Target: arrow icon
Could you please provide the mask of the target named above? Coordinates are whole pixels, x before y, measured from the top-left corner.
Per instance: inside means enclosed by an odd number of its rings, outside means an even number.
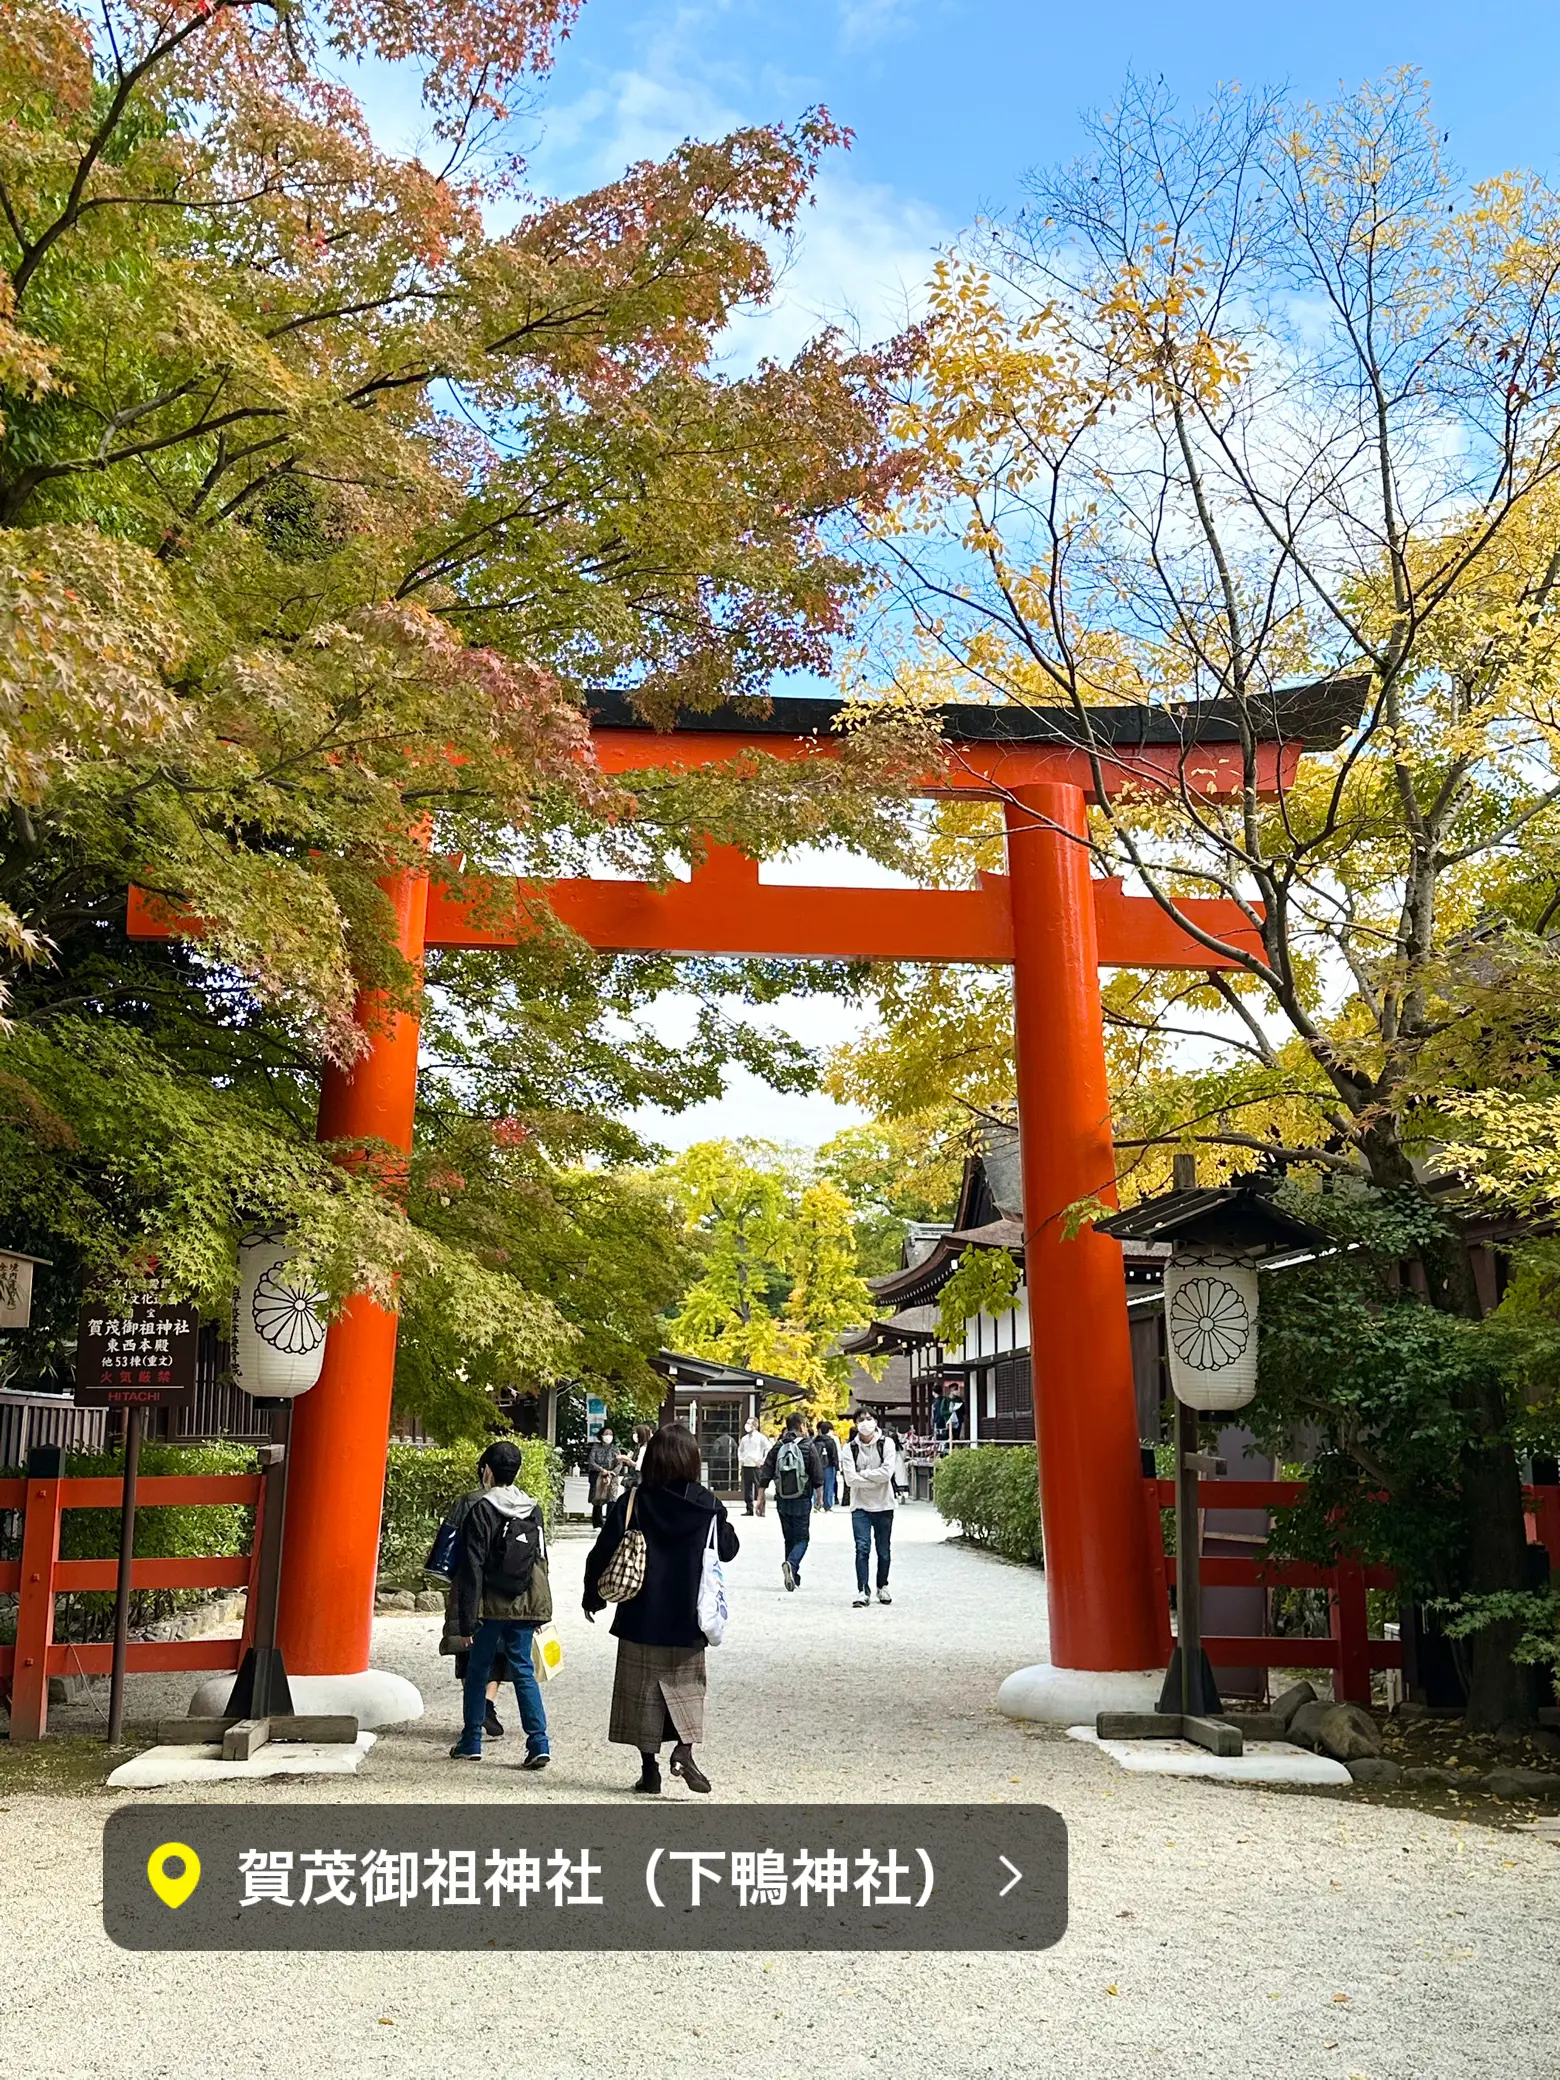
[[[1016,1886],[1022,1879],[1024,1873],[1004,1855],[999,1855],[999,1860],[1002,1864],[1012,1875],[1009,1881],[999,1892],[998,1898],[1005,1898]]]

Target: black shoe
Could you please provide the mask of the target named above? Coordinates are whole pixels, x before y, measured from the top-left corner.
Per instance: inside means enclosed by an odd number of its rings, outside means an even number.
[[[541,1771],[548,1767],[551,1758],[548,1751],[534,1754],[529,1754],[521,1766],[525,1771]]]
[[[505,1729],[498,1717],[494,1703],[488,1700],[485,1708],[484,1729],[486,1735],[493,1738],[500,1738],[504,1736]]]
[[[672,1775],[681,1777],[691,1791],[706,1795],[712,1791],[711,1783],[698,1766],[690,1752],[682,1755],[674,1753],[669,1764]]]
[[[481,1751],[469,1749],[458,1743],[449,1750],[450,1759],[466,1761],[480,1762],[482,1758]]]
[[[642,1763],[642,1770],[638,1782],[630,1788],[635,1793],[650,1795],[659,1795],[662,1790],[662,1778],[658,1763],[652,1761],[647,1763]]]

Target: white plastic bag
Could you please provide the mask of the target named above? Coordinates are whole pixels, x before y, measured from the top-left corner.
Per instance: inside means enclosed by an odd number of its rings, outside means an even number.
[[[718,1517],[712,1519],[709,1536],[702,1557],[701,1575],[697,1600],[697,1623],[709,1646],[717,1646],[721,1643],[729,1616],[729,1609],[723,1567],[717,1550]]]
[[[562,1643],[553,1625],[548,1623],[535,1626],[532,1634],[531,1651],[532,1667],[538,1682],[544,1684],[555,1678],[562,1669],[564,1657]]]

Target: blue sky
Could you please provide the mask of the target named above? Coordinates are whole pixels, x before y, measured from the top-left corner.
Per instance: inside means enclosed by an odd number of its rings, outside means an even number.
[[[1079,148],[1079,111],[1111,102],[1130,67],[1194,100],[1221,81],[1279,86],[1313,99],[1404,64],[1428,75],[1456,159],[1476,177],[1519,163],[1554,166],[1560,141],[1560,11],[1521,0],[1482,21],[1467,8],[1392,0],[1372,8],[1326,0],[1295,8],[1150,6],[1127,0],[1107,9],[974,0],[590,0],[519,135],[530,144],[536,185],[555,192],[609,178],[629,158],[658,152],[687,134],[712,134],[734,122],[789,118],[820,100],[857,133],[853,151],[830,162],[779,312],[758,330],[757,345],[785,347],[816,317],[853,313],[866,333],[888,328],[924,275],[929,254],[978,214],[1018,203],[1025,171]]]
[[[1560,169],[1560,9],[1514,0],[1494,18],[1432,0],[1418,6],[1318,0],[1292,7],[1049,6],[1012,0],[587,0],[579,22],[514,133],[541,193],[572,193],[611,179],[629,162],[749,121],[789,120],[819,101],[857,134],[853,151],[829,160],[776,308],[741,325],[730,346],[734,367],[762,352],[793,352],[820,322],[852,321],[867,339],[889,334],[912,306],[935,253],[978,215],[1016,207],[1027,171],[1081,149],[1080,111],[1110,104],[1129,70],[1164,80],[1189,102],[1223,82],[1282,88],[1315,101],[1406,64],[1428,76],[1454,161],[1475,179],[1521,164]],[[780,1098],[738,1071],[723,1098],[677,1120],[646,1119],[647,1128],[677,1146],[711,1134],[749,1134],[815,1144],[854,1119],[824,1098]],[[845,1038],[853,1015],[821,998],[774,1006],[775,1021],[816,1047]],[[387,140],[414,130],[404,100],[381,78],[367,96]],[[659,1022],[672,1038],[692,1009],[673,997]],[[858,878],[809,863],[785,878]]]

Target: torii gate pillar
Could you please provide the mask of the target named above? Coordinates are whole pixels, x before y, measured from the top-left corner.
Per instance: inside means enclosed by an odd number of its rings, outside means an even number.
[[[1069,1205],[1094,1195],[1114,1201],[1114,1163],[1084,796],[1077,785],[1057,783],[1015,789],[1005,803],[1014,949],[1015,1049],[1023,1173],[1026,1268],[1049,1619],[1050,1664],[1019,1671],[1004,1684],[999,1703],[1021,1717],[1091,1720],[1099,1709],[1151,1707],[1160,1685],[1155,1606],[1141,1484],[1140,1453],[1121,1245],[1088,1229],[1066,1240],[1062,1216]]]

